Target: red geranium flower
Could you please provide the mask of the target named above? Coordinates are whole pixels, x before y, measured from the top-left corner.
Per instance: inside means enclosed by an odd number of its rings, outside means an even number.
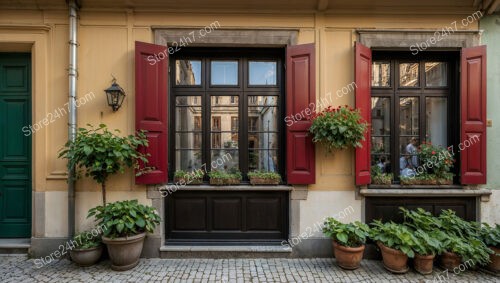
[[[433,156],[435,154],[437,153],[434,151],[432,151]]]

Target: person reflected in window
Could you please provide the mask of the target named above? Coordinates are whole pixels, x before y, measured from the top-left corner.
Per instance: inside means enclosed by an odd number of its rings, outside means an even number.
[[[405,149],[410,167],[410,168],[415,169],[417,166],[418,168],[417,149],[417,138],[413,137],[412,137],[409,142]]]

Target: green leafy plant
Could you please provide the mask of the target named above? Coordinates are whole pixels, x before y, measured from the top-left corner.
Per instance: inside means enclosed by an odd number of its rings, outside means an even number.
[[[76,178],[80,178],[82,171],[88,177],[92,177],[97,183],[101,184],[103,201],[106,206],[106,182],[109,176],[118,172],[123,173],[126,167],[137,169],[137,175],[143,174],[149,168],[139,169],[139,161],[145,164],[148,162],[146,155],[138,151],[139,146],[148,147],[148,142],[144,132],[140,131],[136,135],[118,136],[120,130],[109,131],[105,125],[101,124],[96,128],[88,124],[89,129],[83,128],[78,129],[74,142],[68,141],[60,151],[58,157],[68,159],[68,169],[76,168]]]
[[[324,222],[323,233],[338,243],[343,246],[352,247],[358,247],[364,245],[368,236],[370,231],[369,226],[365,224],[358,221],[351,223],[344,224],[332,217],[328,217]]]
[[[112,238],[131,236],[146,232],[152,233],[154,229],[160,222],[160,218],[153,207],[143,205],[139,204],[137,200],[128,200],[124,201],[119,201],[111,203],[105,206],[98,206],[89,210],[87,218],[94,216],[100,226],[105,225],[104,236]]]
[[[279,173],[266,171],[252,171],[254,172],[250,172],[247,174],[249,178],[257,178],[270,179],[281,180],[281,176]]]
[[[393,177],[393,173],[383,173],[378,165],[374,165],[372,166],[371,167],[371,176],[372,184],[384,185],[388,185],[392,184]]]
[[[312,114],[312,124],[309,131],[313,136],[313,142],[322,144],[326,146],[329,152],[336,149],[344,149],[348,147],[361,147],[361,141],[365,140],[364,135],[367,129],[367,123],[362,118],[358,109],[349,108],[346,104],[344,107],[340,106],[337,109],[330,106],[319,113]]]
[[[375,220],[371,223],[370,238],[381,243],[386,246],[393,249],[399,250],[408,256],[408,257],[413,258],[415,254],[414,250],[417,245],[418,240],[415,237],[410,229],[406,226],[402,224],[397,224],[391,221],[391,222],[382,223],[380,220]]]
[[[440,241],[436,236],[436,234],[419,229],[413,231],[413,235],[416,237],[416,242],[413,248],[416,253],[422,255],[436,255],[441,253],[445,249]]]
[[[102,244],[101,239],[101,235],[94,235],[89,231],[85,231],[75,235],[72,240],[71,243],[75,243],[75,247],[73,248],[80,249],[89,249],[97,247],[101,245]]]
[[[443,147],[434,145],[430,142],[423,141],[421,145],[419,145],[417,150],[417,154],[424,169],[428,174],[430,170],[439,178],[445,178],[450,171],[454,164],[455,160],[449,150]]]
[[[198,184],[202,183],[202,181],[204,174],[203,170],[199,169],[194,171],[188,172],[183,170],[179,170],[175,171],[174,176],[175,181],[178,182],[184,181],[187,184]]]
[[[237,179],[241,180],[242,178],[241,172],[238,171],[238,172],[231,173],[227,172],[214,170],[208,173],[208,176],[213,179]]]
[[[486,223],[483,223],[480,232],[480,236],[482,240],[487,246],[492,247],[500,248],[500,225],[496,224],[495,227],[492,227]]]

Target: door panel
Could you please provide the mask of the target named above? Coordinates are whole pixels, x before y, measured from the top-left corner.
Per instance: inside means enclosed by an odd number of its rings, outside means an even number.
[[[31,122],[31,83],[30,54],[12,53],[0,53],[0,237],[31,237],[31,133],[28,129]]]
[[[242,192],[220,191],[178,191],[168,196],[167,201],[166,218],[167,242],[186,242],[219,241],[223,242],[234,241],[246,242],[259,241],[280,241],[288,238],[288,192],[256,192],[246,191]]]

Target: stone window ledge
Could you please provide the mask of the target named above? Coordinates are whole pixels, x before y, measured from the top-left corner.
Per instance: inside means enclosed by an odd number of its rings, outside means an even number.
[[[467,197],[471,196],[480,197],[483,202],[489,201],[489,198],[492,193],[490,189],[466,189],[460,186],[443,186],[439,187],[433,186],[405,186],[404,189],[396,185],[392,185],[385,188],[374,187],[366,188],[362,188],[359,193],[363,196],[367,197],[371,196],[382,197],[382,196],[389,197],[399,196],[400,197],[447,197],[445,196],[454,197]]]

